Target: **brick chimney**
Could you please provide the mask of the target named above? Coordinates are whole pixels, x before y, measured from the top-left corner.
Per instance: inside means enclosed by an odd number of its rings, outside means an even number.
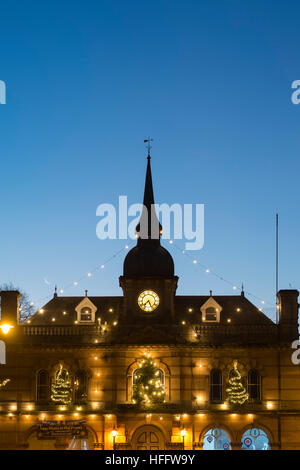
[[[298,338],[299,335],[298,330],[298,310],[299,306],[298,301],[299,292],[296,290],[280,290],[277,294],[279,301],[279,320],[280,336],[282,340],[287,341],[292,341]]]
[[[18,325],[19,321],[19,301],[21,294],[17,291],[0,291],[1,299],[1,324],[6,323],[10,324],[14,326]]]

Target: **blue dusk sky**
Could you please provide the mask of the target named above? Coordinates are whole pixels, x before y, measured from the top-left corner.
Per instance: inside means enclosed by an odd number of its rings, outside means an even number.
[[[274,319],[275,285],[275,213],[279,213],[280,268],[279,288],[300,288],[299,251],[300,229],[299,205],[300,105],[291,104],[292,82],[300,78],[299,31],[300,4],[296,1],[236,0],[198,1],[184,0],[136,1],[106,0],[90,1],[12,1],[0,3],[1,24],[0,35],[1,52],[0,77],[7,85],[7,104],[0,105],[1,139],[0,145],[1,165],[0,193],[1,225],[0,284],[11,281],[29,294],[38,307],[53,295],[54,285],[65,289],[64,295],[83,295],[86,288],[90,295],[121,295],[118,278],[122,271],[125,250],[88,278],[87,273],[99,266],[124,247],[126,240],[99,240],[96,236],[96,209],[99,203],[117,204],[119,195],[127,195],[129,204],[142,201],[146,164],[146,149],[142,139],[153,136],[152,167],[156,203],[205,203],[205,244],[202,250],[191,253],[198,261],[238,286],[244,281],[245,290],[268,302],[263,306],[259,300],[248,297]],[[178,294],[208,294],[211,288],[215,294],[236,294],[231,285],[206,272],[168,242],[163,242],[174,257],[176,273],[179,277]]]

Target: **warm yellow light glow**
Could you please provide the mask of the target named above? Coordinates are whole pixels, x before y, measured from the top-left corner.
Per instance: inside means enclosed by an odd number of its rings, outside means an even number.
[[[17,408],[17,406],[15,405],[13,405],[9,408],[13,411],[15,411]]]
[[[63,411],[65,411],[66,407],[65,409],[65,406],[60,406],[60,410]]]
[[[187,433],[186,429],[182,429],[180,432],[182,437],[185,437]]]
[[[238,415],[234,413],[232,414],[231,415],[232,418],[236,418],[237,416]]]
[[[34,407],[30,404],[28,405],[27,406],[27,410],[32,410],[33,408]]]
[[[202,396],[198,396],[197,399],[198,402],[203,402],[203,397]]]
[[[82,409],[81,406],[77,406],[76,409],[76,410],[80,411]]]
[[[188,310],[189,313],[193,312],[193,310],[194,309],[190,308]]]
[[[8,334],[11,329],[15,327],[14,326],[7,324],[4,324],[0,325],[0,327],[2,331],[5,335]]]
[[[267,408],[268,409],[272,409],[273,407],[273,403],[271,402],[267,402],[267,406],[266,404]]]
[[[39,313],[43,314],[44,313],[44,309],[41,308],[39,311]]]
[[[186,418],[188,415],[187,414],[183,414],[183,418]]]
[[[246,415],[248,416],[248,418],[252,419],[253,418],[253,414],[248,413],[250,414]]]
[[[72,414],[76,417],[78,417],[79,414],[77,413]]]
[[[198,415],[200,418],[204,417],[204,414],[203,413],[199,413]]]
[[[227,320],[228,323],[231,323],[231,319],[229,317]]]
[[[53,322],[57,321],[56,320],[53,316],[52,321]]]
[[[185,325],[187,323],[184,321],[182,321],[182,325]]]
[[[223,409],[227,409],[228,406],[227,403],[223,403],[222,405],[221,403],[221,408]]]
[[[109,415],[106,415],[109,420],[111,418],[111,414],[107,414]]]
[[[114,429],[111,431],[113,437],[116,437],[118,432],[116,431],[118,430]]]

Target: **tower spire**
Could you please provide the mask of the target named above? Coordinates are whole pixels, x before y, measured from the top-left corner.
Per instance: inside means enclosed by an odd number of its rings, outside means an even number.
[[[154,195],[152,179],[151,162],[150,163],[151,157],[150,152],[151,148],[150,143],[153,139],[149,138],[143,141],[148,143],[147,168],[146,173],[144,193],[143,204],[143,208],[140,220],[136,228],[136,231],[138,235],[138,244],[142,244],[150,242],[160,244],[160,238],[162,227],[157,217],[154,205]]]

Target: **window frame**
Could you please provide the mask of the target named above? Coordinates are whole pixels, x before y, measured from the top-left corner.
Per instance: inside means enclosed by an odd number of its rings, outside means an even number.
[[[224,394],[223,389],[223,373],[221,369],[213,368],[210,372],[209,388],[209,392],[210,402],[213,403],[219,403],[223,402],[223,398]],[[212,382],[213,374],[216,373],[217,371],[220,377],[220,381],[217,383]],[[218,386],[220,394],[219,392],[218,398],[214,398],[214,391]]]
[[[39,403],[45,403],[49,402],[50,396],[50,376],[49,372],[45,369],[39,369],[41,370],[37,371],[36,378],[36,402]],[[40,380],[41,374],[44,373],[46,377],[46,381],[47,383],[43,385],[41,385]],[[43,395],[41,398],[41,392],[40,394],[41,389],[46,391],[44,398]]]
[[[248,371],[247,380],[247,389],[249,396],[249,401],[258,403],[261,402],[262,398],[262,380],[261,375],[257,369],[253,368]],[[252,373],[255,372],[257,377],[257,383],[252,382],[249,380],[251,372]],[[256,387],[258,392],[256,397],[251,396],[250,390],[254,388],[255,387]]]

